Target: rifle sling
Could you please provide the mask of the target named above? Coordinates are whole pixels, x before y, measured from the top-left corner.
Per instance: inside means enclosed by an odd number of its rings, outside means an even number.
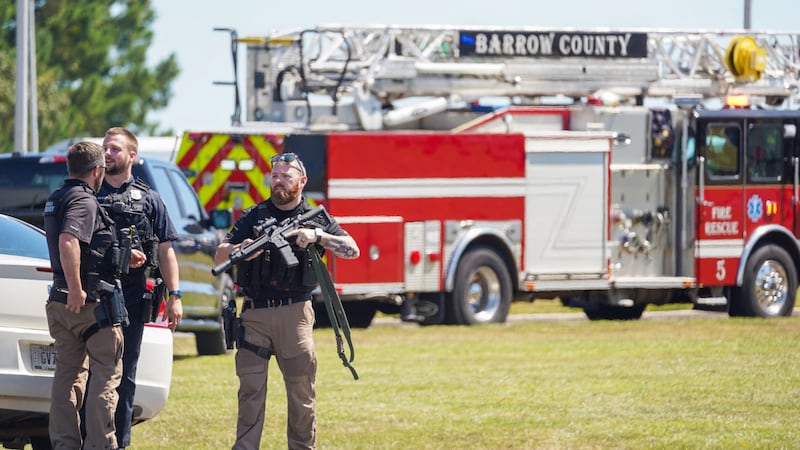
[[[351,364],[354,360],[354,349],[350,334],[350,327],[341,301],[336,291],[332,280],[328,271],[321,258],[316,244],[310,244],[307,249],[311,257],[312,264],[318,280],[323,297],[325,306],[336,338],[337,352],[345,367],[350,370],[355,380],[358,380],[358,375],[355,369]],[[349,359],[346,357],[343,344],[342,333],[347,341],[350,353]],[[340,327],[342,331],[340,334]]]

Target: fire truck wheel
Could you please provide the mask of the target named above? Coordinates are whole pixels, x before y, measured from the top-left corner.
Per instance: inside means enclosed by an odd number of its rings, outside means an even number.
[[[502,323],[506,320],[510,307],[512,295],[512,286],[511,279],[506,266],[497,254],[488,248],[477,248],[467,252],[462,258],[456,271],[454,290],[452,294],[448,296],[448,303],[446,307],[447,322],[463,325],[494,323]]]
[[[790,316],[794,308],[797,285],[797,280],[795,264],[787,252],[776,245],[766,245],[755,250],[747,261],[744,272],[743,285],[732,289],[729,310],[731,316],[769,317]]]

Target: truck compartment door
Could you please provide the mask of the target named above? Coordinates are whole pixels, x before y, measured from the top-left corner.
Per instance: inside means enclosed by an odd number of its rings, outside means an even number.
[[[356,240],[362,255],[356,259],[347,259],[335,258],[332,268],[333,277],[337,287],[342,289],[344,293],[361,293],[375,291],[380,287],[389,291],[397,291],[402,287],[403,275],[403,225],[402,218],[397,216],[378,216],[374,217],[337,217],[337,222]]]
[[[529,136],[526,140],[526,182],[524,256],[525,271],[534,274],[593,274],[604,275],[607,271],[607,255],[609,192],[609,154],[611,143],[610,137],[598,137],[576,140]]]

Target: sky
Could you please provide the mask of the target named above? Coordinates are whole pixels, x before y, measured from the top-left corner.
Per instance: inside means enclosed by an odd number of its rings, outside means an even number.
[[[233,81],[233,67],[229,34],[212,30],[216,28],[234,28],[240,36],[262,36],[274,30],[309,28],[319,25],[402,25],[481,26],[569,28],[716,30],[740,30],[744,28],[745,0],[677,0],[663,1],[641,0],[467,0],[455,1],[407,0],[388,2],[377,0],[312,0],[304,2],[256,0],[152,0],[157,17],[154,26],[154,42],[147,55],[151,66],[171,53],[176,54],[181,73],[172,86],[173,96],[167,108],[151,114],[149,118],[160,122],[160,129],[180,133],[187,130],[220,130],[230,127],[234,104],[233,87],[213,85],[213,81]],[[761,31],[794,31],[800,35],[800,3],[796,0],[751,0],[751,29]],[[240,45],[239,53],[240,86],[244,87],[245,45]]]

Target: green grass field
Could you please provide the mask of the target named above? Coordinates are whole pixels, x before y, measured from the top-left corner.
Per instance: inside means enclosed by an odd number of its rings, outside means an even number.
[[[687,320],[606,322],[587,321],[519,323],[478,327],[428,326],[378,326],[353,332],[359,381],[355,381],[337,358],[332,330],[315,330],[318,360],[318,446],[322,449],[518,449],[763,448],[800,448],[800,431],[797,426],[800,392],[800,317],[773,320],[731,319],[722,314],[708,318]],[[135,449],[230,449],[235,434],[237,378],[234,373],[233,355],[197,357],[190,334],[176,336],[172,388],[167,406],[156,419],[133,428]],[[286,449],[285,393],[276,363],[271,362],[267,418],[262,444],[263,449]],[[557,310],[555,302],[514,305],[514,312]]]

